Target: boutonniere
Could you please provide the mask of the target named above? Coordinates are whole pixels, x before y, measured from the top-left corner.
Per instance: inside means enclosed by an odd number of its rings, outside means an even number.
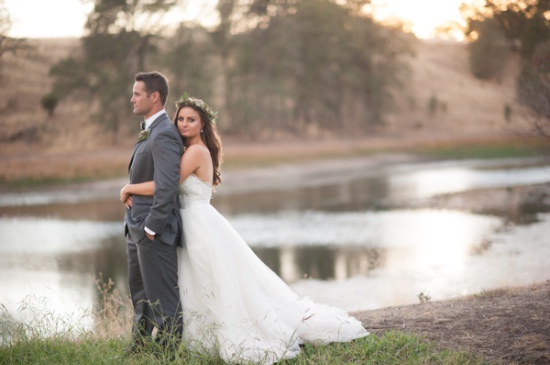
[[[145,140],[149,137],[151,130],[149,129],[144,129],[138,134],[138,138],[137,142],[141,142]]]

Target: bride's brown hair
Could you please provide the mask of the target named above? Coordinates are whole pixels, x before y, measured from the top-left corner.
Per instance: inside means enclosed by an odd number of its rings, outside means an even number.
[[[185,93],[181,98],[176,101],[176,111],[173,120],[174,123],[177,127],[177,120],[180,110],[185,107],[189,107],[193,109],[198,113],[203,124],[201,135],[201,138],[207,147],[210,153],[213,165],[213,186],[217,186],[221,184],[221,174],[220,169],[223,161],[222,154],[222,145],[215,122],[216,122],[216,115],[204,101],[200,99],[188,97]],[[182,141],[185,147],[188,147],[185,139],[182,135]]]

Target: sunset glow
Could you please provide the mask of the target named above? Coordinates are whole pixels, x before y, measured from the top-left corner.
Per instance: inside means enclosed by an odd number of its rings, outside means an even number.
[[[418,0],[414,1],[406,0],[372,0],[372,9],[374,18],[380,21],[393,20],[398,20],[403,22],[417,37],[426,39],[435,37],[435,28],[447,22],[452,22],[463,23],[462,19],[460,15],[459,8],[461,4],[468,1],[460,0],[448,0],[444,1],[438,0]],[[461,39],[461,35],[453,34],[455,38]]]
[[[77,0],[55,0],[55,2],[49,2],[41,0],[4,0],[11,17],[12,25],[10,36],[15,37],[40,38],[67,37],[82,37],[87,15],[93,8],[93,2],[83,3]],[[431,38],[434,34],[434,28],[448,21],[461,22],[459,7],[463,0],[419,0],[415,1],[405,0],[372,0],[371,8],[375,18],[381,21],[398,20],[402,22],[414,33],[420,38]],[[185,12],[186,18],[195,17],[204,18],[204,13],[210,13],[214,10],[215,0],[193,1],[193,9],[187,8]],[[183,19],[183,11],[176,11],[167,18],[167,22],[176,24]]]
[[[80,37],[83,33],[83,29],[86,21],[87,15],[93,8],[93,4],[89,3],[83,4],[78,0],[57,0],[53,1],[33,0],[4,0],[5,5],[11,17],[12,25],[9,35],[13,37],[32,38]]]

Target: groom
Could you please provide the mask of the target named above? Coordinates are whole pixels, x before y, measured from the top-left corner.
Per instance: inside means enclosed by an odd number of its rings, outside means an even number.
[[[180,172],[180,161],[183,151],[182,141],[177,129],[168,116],[164,108],[169,90],[168,82],[165,76],[158,72],[141,72],[136,74],[131,101],[133,105],[133,113],[144,117],[145,125],[135,145],[129,165],[129,179],[131,184],[154,180],[155,184],[154,196],[133,195],[131,206],[127,209],[124,222],[127,245],[128,277],[131,297],[134,308],[133,341],[127,352],[135,352],[141,349],[145,340],[150,339],[155,325],[158,330],[156,342],[163,346],[182,337],[182,327],[181,308],[178,284],[177,246],[181,246],[181,223],[179,211],[178,191]]]

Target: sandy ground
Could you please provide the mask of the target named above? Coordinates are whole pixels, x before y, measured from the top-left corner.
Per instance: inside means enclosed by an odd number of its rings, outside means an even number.
[[[391,330],[396,330],[419,335],[438,344],[441,348],[473,352],[496,364],[550,364],[550,281],[524,287],[500,289],[462,298],[437,302],[428,302],[420,304],[366,311],[355,314],[371,332],[378,334]]]

